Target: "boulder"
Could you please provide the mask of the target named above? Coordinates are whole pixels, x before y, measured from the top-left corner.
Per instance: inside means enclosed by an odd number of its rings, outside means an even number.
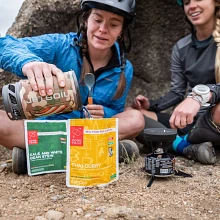
[[[151,98],[156,98],[163,94],[169,90],[171,72],[170,71],[171,56],[172,48],[179,39],[189,33],[189,27],[185,20],[183,9],[177,5],[176,0],[156,0],[150,1],[136,0],[137,6],[135,21],[131,29],[132,48],[128,58],[133,64],[135,73],[134,74],[134,78],[127,102],[127,106],[130,104],[136,95],[141,94]],[[76,31],[76,12],[78,11],[80,2],[79,0],[25,0],[17,16],[15,21],[6,33],[16,37],[34,36],[49,33],[65,33],[73,31]],[[0,76],[1,89],[3,84],[7,84],[12,81],[16,81],[19,79],[4,71]],[[1,99],[0,104],[2,104]]]

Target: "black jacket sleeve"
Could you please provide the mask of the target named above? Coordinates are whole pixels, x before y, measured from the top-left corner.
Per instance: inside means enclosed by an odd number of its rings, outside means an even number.
[[[210,89],[210,90],[212,93],[212,98],[210,102],[211,106],[212,104],[216,104],[220,102],[220,83],[216,84],[217,85],[213,84],[209,84],[207,85]]]
[[[187,81],[184,75],[184,71],[181,62],[182,64],[178,46],[178,42],[174,47],[172,53],[171,72],[172,72],[171,81],[170,91],[163,96],[158,99],[154,100],[150,100],[150,106],[149,110],[151,111],[158,112],[166,109],[180,103],[184,98],[185,92],[186,94],[187,85]]]
[[[182,101],[183,101],[184,97],[171,91],[170,91],[163,96],[158,99],[154,100],[149,100],[150,102],[150,106],[149,111],[159,112],[169,108],[170,107],[171,107],[178,104]]]

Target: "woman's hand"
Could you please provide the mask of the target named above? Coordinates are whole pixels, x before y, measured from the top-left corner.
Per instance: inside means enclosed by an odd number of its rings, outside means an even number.
[[[148,110],[150,106],[150,102],[149,102],[148,98],[147,98],[142,95],[138,95],[134,100],[132,104],[132,107],[136,109],[143,109]]]
[[[169,123],[170,121],[170,124],[171,128],[175,129],[179,128],[181,129],[185,127],[189,124],[193,123],[194,116],[196,115],[200,108],[200,103],[196,101],[191,98],[187,98],[177,106],[172,114]]]
[[[54,65],[43,62],[34,62],[36,61],[25,64],[22,69],[23,74],[27,77],[33,90],[35,91],[39,91],[40,96],[52,95],[54,90],[53,89],[53,75],[57,77],[59,86],[64,88],[65,84],[65,78],[63,72]]]
[[[103,118],[104,116],[104,109],[102,105],[101,105],[90,104],[86,106],[87,109],[90,113],[93,118]]]

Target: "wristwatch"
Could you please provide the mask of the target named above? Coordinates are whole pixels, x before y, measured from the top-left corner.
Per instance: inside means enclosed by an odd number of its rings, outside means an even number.
[[[186,97],[189,97],[195,100],[200,103],[201,106],[208,106],[211,104],[207,103],[209,101],[210,93],[210,89],[209,87],[205,85],[199,84],[200,85],[196,85],[192,90],[192,92]]]

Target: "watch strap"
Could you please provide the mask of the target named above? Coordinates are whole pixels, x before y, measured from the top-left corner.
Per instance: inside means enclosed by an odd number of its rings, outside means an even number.
[[[193,92],[191,92],[187,97],[191,98],[196,101],[202,106],[208,106],[211,104],[207,103],[209,99],[209,94],[205,95],[200,95],[196,94]]]

